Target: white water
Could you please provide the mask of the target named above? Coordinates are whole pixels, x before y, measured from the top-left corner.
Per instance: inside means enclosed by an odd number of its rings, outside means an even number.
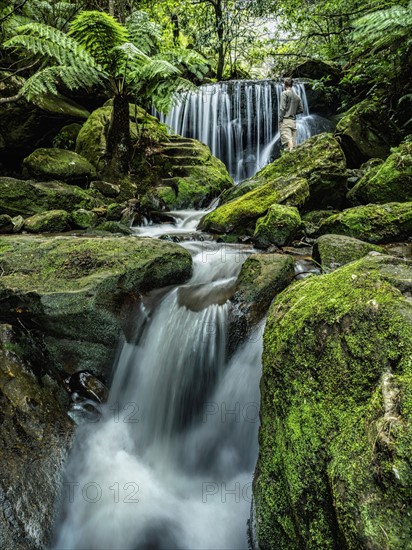
[[[278,127],[280,97],[283,87],[279,82],[268,81],[233,81],[201,86],[197,93],[188,93],[182,96],[181,100],[173,107],[168,116],[157,114],[161,120],[169,126],[173,132],[186,137],[196,138],[209,146],[212,153],[224,162],[236,183],[252,176],[269,162],[272,156],[280,151],[280,143]],[[330,130],[331,125],[327,120],[315,115],[310,115],[304,85],[297,82],[294,88],[303,101],[304,113],[297,117],[297,144],[301,143],[310,136],[325,130]]]
[[[246,524],[250,512],[251,482],[258,451],[257,441],[261,344],[262,327],[227,363],[226,356],[226,330],[230,293],[248,251],[236,245],[190,242],[185,245],[193,254],[194,270],[191,281],[169,291],[155,309],[143,308],[140,314],[146,323],[136,343],[124,343],[117,361],[109,401],[99,422],[80,425],[75,444],[67,467],[59,521],[56,530],[54,548],[59,550],[216,549],[247,549]],[[180,225],[190,225],[198,213],[180,213]]]

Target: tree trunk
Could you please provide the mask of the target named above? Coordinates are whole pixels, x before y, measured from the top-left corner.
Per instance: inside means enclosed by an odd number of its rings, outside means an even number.
[[[113,16],[115,15],[114,2],[114,0],[108,0],[108,10],[110,15]]]
[[[129,165],[131,149],[130,124],[129,113],[129,105],[127,97],[122,95],[116,95],[113,99],[113,109],[107,139],[107,151],[110,161],[111,167],[116,171],[122,174],[126,174],[129,170]]]
[[[224,56],[225,58],[224,49],[224,22],[222,6],[220,0],[218,0],[212,5],[214,5],[217,35],[218,39],[218,49],[217,47],[218,57],[217,72],[216,77],[218,81],[222,80],[224,67]]]

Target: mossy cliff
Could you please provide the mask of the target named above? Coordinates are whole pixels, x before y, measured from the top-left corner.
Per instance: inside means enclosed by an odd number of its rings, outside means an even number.
[[[257,540],[261,549],[353,550],[361,548],[409,549],[412,538],[412,429],[412,306],[397,287],[407,293],[412,291],[412,263],[385,256],[363,258],[328,275],[306,279],[287,288],[272,303],[264,336],[260,442],[260,451],[254,483]]]

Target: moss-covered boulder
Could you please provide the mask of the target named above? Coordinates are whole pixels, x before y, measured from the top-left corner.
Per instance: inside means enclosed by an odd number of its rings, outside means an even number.
[[[112,111],[111,102],[107,102],[104,106],[93,112],[82,128],[77,139],[76,152],[88,159],[108,180],[120,183],[122,191],[117,200],[125,200],[137,194],[142,204],[146,202],[145,194],[150,193],[150,202],[158,202],[157,209],[172,209],[202,207],[207,206],[213,198],[217,197],[226,189],[232,187],[233,183],[223,163],[211,154],[210,149],[202,143],[196,140],[169,134],[166,126],[137,106],[130,104],[130,125],[132,141],[136,146],[132,161],[132,172],[131,179],[135,189],[126,189],[126,180],[119,181],[111,170],[111,166],[106,154],[107,143],[106,139]]]
[[[98,224],[95,228],[96,231],[104,231],[109,233],[125,235],[132,235],[132,230],[128,226],[118,221],[112,221],[108,220]]]
[[[64,232],[70,228],[70,214],[64,210],[52,210],[47,212],[41,213],[30,217],[25,220],[23,229],[31,233],[49,233]]]
[[[373,158],[386,158],[390,151],[390,147],[395,145],[399,142],[400,136],[398,130],[394,124],[389,118],[387,109],[376,102],[366,98],[365,100],[355,105],[344,114],[338,123],[336,130],[343,149],[348,162],[349,167],[357,167],[367,160]]]
[[[348,198],[353,204],[384,203],[395,201],[412,201],[412,142],[404,142],[399,147],[392,150],[392,154],[386,159],[384,163],[371,168],[348,193]]]
[[[38,550],[50,546],[52,530],[55,520],[55,503],[60,486],[62,469],[71,441],[74,425],[62,404],[63,397],[58,385],[48,373],[35,374],[30,366],[33,362],[33,348],[26,361],[22,352],[22,344],[17,341],[10,325],[0,324],[0,401],[1,419],[0,442],[2,466],[0,470],[0,539],[2,548],[21,550]]]
[[[297,208],[276,204],[271,206],[265,216],[257,220],[255,230],[253,235],[255,243],[264,248],[268,247],[272,244],[279,246],[283,246],[290,243],[296,235],[302,224],[302,221]]]
[[[302,221],[304,229],[306,236],[311,237],[316,234],[318,230],[321,223],[332,215],[339,213],[337,210],[315,210],[302,215]]]
[[[23,160],[23,175],[32,178],[40,180],[60,180],[68,183],[80,185],[84,187],[97,175],[94,166],[86,159],[74,152],[63,149],[51,148],[37,149]]]
[[[120,193],[121,190],[120,186],[112,183],[100,180],[96,180],[91,182],[90,187],[91,190],[96,190],[103,195],[107,197],[117,197]]]
[[[316,240],[313,247],[313,259],[319,263],[326,270],[330,270],[335,269],[353,261],[358,260],[371,252],[385,253],[383,248],[354,238],[342,235],[323,235]]]
[[[223,204],[207,215],[202,219],[198,229],[206,231],[220,233],[233,233],[242,234],[253,233],[257,219],[266,215],[270,207],[274,204],[281,204],[298,207],[303,205],[306,201],[309,195],[309,187],[306,179],[302,178],[277,178],[273,181],[259,187],[229,202]]]
[[[5,214],[0,214],[0,233],[9,233],[13,232],[14,225],[12,219],[9,215]]]
[[[52,143],[53,147],[61,149],[65,149],[73,151],[75,150],[77,137],[82,127],[82,125],[78,123],[72,123],[62,127],[53,139]]]
[[[406,274],[412,289],[411,262],[384,256],[368,257],[343,267],[328,275],[306,279],[286,289],[272,303],[264,335],[263,372],[261,387],[261,407],[260,448],[254,483],[256,537],[260,550],[300,548],[310,550],[377,548],[408,549],[411,541],[412,487],[412,305],[400,292]]]
[[[229,318],[229,349],[234,352],[241,342],[253,329],[266,313],[274,297],[290,284],[295,274],[293,257],[289,255],[275,254],[253,254],[247,258],[243,264],[237,280],[234,294],[231,303],[231,308]]]
[[[74,210],[71,214],[70,220],[73,226],[77,228],[84,229],[95,226],[98,222],[98,215],[94,212],[89,210],[83,209],[77,209],[79,210]]]
[[[174,243],[131,237],[71,237],[8,236],[0,238],[0,262],[2,269],[0,280],[0,310],[11,315],[18,309],[24,310],[48,336],[64,342],[63,348],[50,349],[57,366],[68,371],[81,370],[82,356],[77,351],[80,342],[92,343],[102,349],[93,367],[96,371],[106,368],[122,331],[125,309],[139,300],[139,294],[154,288],[181,282],[189,276],[191,271],[191,256],[188,252]],[[93,358],[88,358],[88,369]],[[69,346],[73,353],[66,353]]]
[[[37,182],[21,180],[7,177],[0,177],[0,214],[7,214],[11,216],[21,215],[25,217],[54,209],[62,209],[69,212],[81,208],[92,209],[101,205],[100,201],[81,188],[56,181],[46,182]]]
[[[372,243],[385,243],[399,241],[412,235],[412,203],[397,203],[395,202],[382,205],[375,205],[373,204],[346,209],[341,213],[333,215],[322,222],[318,231],[319,234],[341,234],[357,238]]]
[[[346,159],[338,142],[330,133],[322,133],[307,140],[290,153],[286,153],[260,171],[256,175],[240,184],[223,196],[224,201],[232,200],[258,187],[274,181],[280,176],[286,179],[290,177],[299,177],[307,179],[310,191],[310,195],[304,206],[305,210],[323,209],[329,206],[340,208],[344,201],[346,193]]]

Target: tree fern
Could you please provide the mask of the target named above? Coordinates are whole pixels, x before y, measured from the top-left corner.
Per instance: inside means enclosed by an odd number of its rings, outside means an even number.
[[[134,45],[146,54],[154,54],[158,49],[158,43],[162,40],[161,28],[159,25],[152,21],[147,13],[142,11],[134,11],[126,20],[126,27],[128,31],[130,40]]]

